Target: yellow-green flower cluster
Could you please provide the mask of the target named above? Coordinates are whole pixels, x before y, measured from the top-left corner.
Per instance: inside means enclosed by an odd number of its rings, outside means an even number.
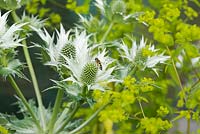
[[[154,39],[160,43],[170,46],[175,45],[175,43],[182,44],[186,44],[189,42],[195,41],[200,39],[199,35],[199,27],[195,25],[187,24],[187,22],[181,17],[185,15],[191,20],[198,16],[197,12],[191,7],[189,7],[187,1],[185,4],[184,2],[180,4],[176,3],[164,3],[162,7],[159,9],[159,13],[157,14],[153,11],[146,11],[144,15],[140,17],[140,21],[145,23],[149,26],[148,31],[154,34]]]
[[[151,117],[153,118],[143,118],[140,123],[140,127],[145,130],[146,133],[149,134],[157,134],[161,132],[159,131],[165,131],[171,128],[172,126],[172,125],[169,121],[165,120],[160,119],[162,118],[157,118]]]
[[[175,35],[176,40],[176,44],[177,43],[182,45],[183,44],[189,43],[193,41],[199,40],[200,38],[200,27],[198,27],[198,26],[194,24],[194,25],[183,23],[179,23],[179,26],[178,24],[176,28],[177,32]]]
[[[197,17],[198,17],[198,13],[192,8],[187,6],[183,6],[184,12],[185,15],[191,20],[192,20]]]
[[[141,81],[136,81],[136,79],[131,77],[132,76],[128,76],[124,79],[124,83],[125,87],[126,87],[131,91],[137,95],[137,94],[151,91],[155,88],[152,86],[156,83],[150,78],[147,78],[145,77],[140,80]]]
[[[162,117],[168,114],[169,112],[168,108],[163,106],[159,106],[161,107],[157,110],[157,115]]]
[[[97,103],[96,102],[95,107],[99,107],[101,106],[109,103],[109,107],[108,105],[104,110],[101,111],[99,115],[100,117],[100,121],[104,121],[108,119],[114,122],[117,122],[128,119],[128,113],[132,112],[131,111],[131,103],[132,105],[135,101],[135,97],[133,93],[128,90],[124,90],[121,92],[111,91],[103,92],[95,90],[93,94],[94,99]]]

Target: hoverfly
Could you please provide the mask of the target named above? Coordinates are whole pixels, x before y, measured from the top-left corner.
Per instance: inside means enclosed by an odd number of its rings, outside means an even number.
[[[95,58],[95,63],[96,61],[97,66],[99,66],[99,69],[102,70],[102,66],[101,61],[97,58]]]

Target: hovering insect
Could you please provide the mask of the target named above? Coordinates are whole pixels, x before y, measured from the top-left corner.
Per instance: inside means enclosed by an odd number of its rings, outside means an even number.
[[[95,63],[96,61],[97,66],[99,66],[99,69],[102,70],[102,66],[101,61],[97,58],[95,58]]]

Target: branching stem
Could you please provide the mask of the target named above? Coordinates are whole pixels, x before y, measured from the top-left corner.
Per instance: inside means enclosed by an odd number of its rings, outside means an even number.
[[[39,108],[40,117],[41,117],[42,126],[44,129],[45,131],[46,129],[46,125],[44,113],[44,109],[42,100],[38,84],[34,70],[31,60],[30,55],[28,49],[26,45],[26,40],[23,40],[22,42],[24,46],[23,45],[23,49],[25,57],[28,67],[30,73],[34,88],[38,104]],[[12,12],[13,19],[17,22],[19,19],[19,18],[14,10]]]
[[[12,86],[15,90],[17,94],[20,98],[24,105],[26,107],[34,121],[38,128],[39,129],[41,130],[41,128],[37,119],[34,113],[30,107],[30,106],[24,96],[20,89],[15,81],[12,76],[11,77],[9,74],[8,79]]]

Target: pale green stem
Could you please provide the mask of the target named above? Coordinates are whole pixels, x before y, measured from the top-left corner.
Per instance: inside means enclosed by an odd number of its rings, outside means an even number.
[[[16,83],[12,76],[11,77],[9,74],[8,79],[12,86],[15,90],[17,94],[20,98],[23,103],[29,112],[34,121],[38,128],[39,129],[41,130],[41,128],[37,119],[34,113],[30,107],[30,106],[24,96],[20,89]]]
[[[30,56],[28,50],[27,45],[26,47],[26,42],[27,41],[23,40],[23,46],[24,44],[23,49],[26,60],[29,70],[32,80],[36,96],[39,108],[39,111],[41,119],[42,125],[45,131],[46,128],[46,125],[44,113],[44,109],[42,100],[38,84],[35,73],[33,67]]]
[[[14,9],[11,13],[13,18],[15,22],[18,22],[20,19],[16,13]]]
[[[106,39],[106,38],[111,30],[114,24],[115,23],[111,22],[107,30],[103,36],[100,42],[101,45]]]
[[[175,74],[177,78],[179,85],[182,91],[184,90],[184,89],[181,82],[178,72],[176,68],[174,60],[171,58],[173,68],[174,68]],[[170,50],[167,45],[166,47],[170,56],[171,57],[172,57],[172,55]],[[185,96],[184,99],[186,102]]]
[[[60,128],[56,133],[58,133],[62,131],[69,122],[73,117],[77,111],[79,107],[80,103],[79,105],[79,102],[76,102],[74,107],[72,111],[68,116],[68,117],[64,122],[62,126]]]
[[[183,89],[183,88],[179,75],[177,70],[173,59],[171,59],[172,63],[172,65],[174,69],[177,79],[179,83],[179,85],[182,91]],[[168,47],[167,48],[167,49],[170,55],[171,58],[172,56],[171,52]]]
[[[60,106],[62,101],[62,98],[64,94],[64,90],[62,90],[58,89],[58,90],[55,103],[54,106],[54,107],[51,120],[50,121],[48,128],[49,132],[49,134],[53,134],[54,126],[56,120],[57,114],[58,116]]]
[[[90,118],[83,123],[78,127],[67,134],[75,134],[76,133],[86,126],[97,116],[100,111],[104,109],[107,105],[105,105],[101,107],[91,116],[90,117]]]
[[[144,113],[143,106],[142,108],[141,101],[139,99],[138,101],[142,114],[145,119],[146,117]]]
[[[30,55],[28,49],[26,45],[26,40],[22,40],[24,41],[22,42],[24,46],[23,45],[23,49],[25,57],[29,70],[33,84],[37,100],[39,109],[39,113],[41,118],[42,128],[43,126],[44,130],[46,129],[46,125],[44,113],[44,109],[41,96],[38,84],[34,70],[31,60]],[[11,12],[14,20],[15,21],[17,22],[19,19],[19,18],[14,10]]]

